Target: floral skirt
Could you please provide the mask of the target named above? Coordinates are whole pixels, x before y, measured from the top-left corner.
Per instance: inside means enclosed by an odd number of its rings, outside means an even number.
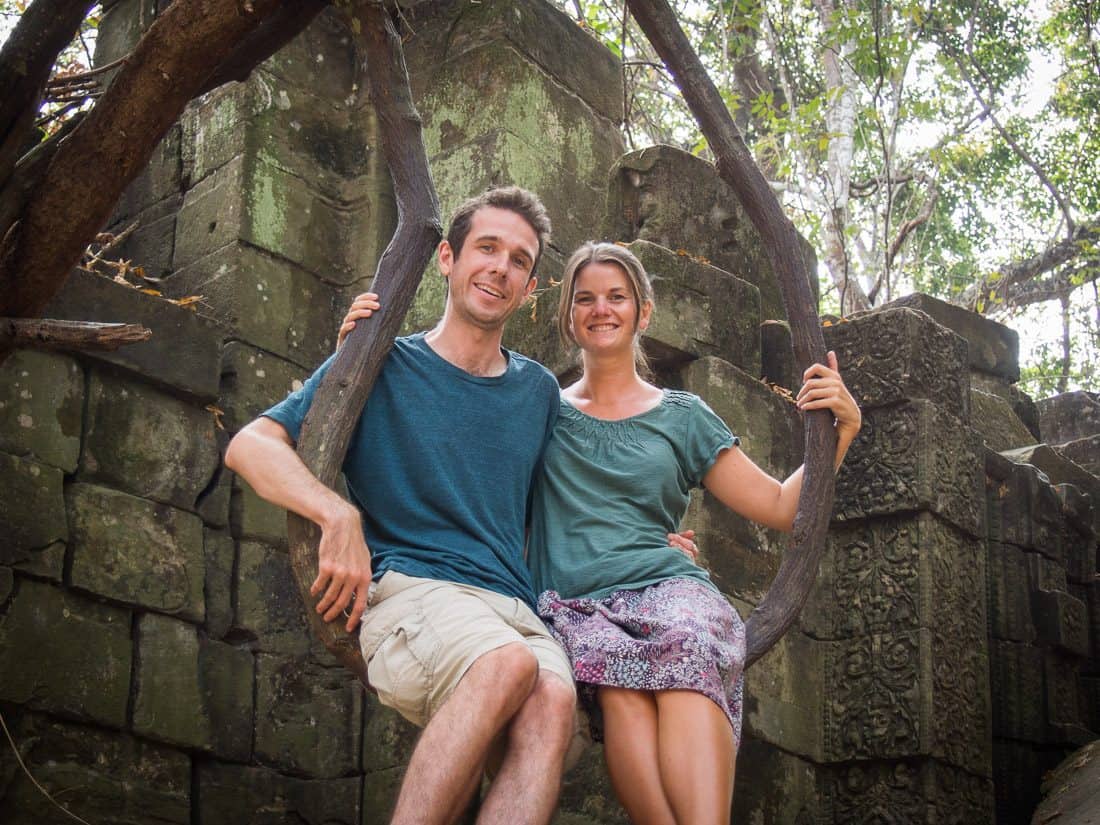
[[[597,687],[603,685],[642,690],[688,689],[704,694],[722,708],[733,729],[735,745],[740,743],[745,651],[745,628],[740,617],[721,594],[701,582],[677,577],[640,590],[621,590],[601,599],[563,599],[553,589],[540,594],[538,612],[569,656],[583,703],[588,711],[594,740],[602,741],[602,723],[595,697]]]

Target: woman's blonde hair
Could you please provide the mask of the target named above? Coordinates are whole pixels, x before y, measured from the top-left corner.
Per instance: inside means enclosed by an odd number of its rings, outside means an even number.
[[[652,306],[654,302],[654,294],[648,274],[640,261],[629,249],[613,243],[589,241],[581,245],[572,255],[565,265],[561,286],[558,314],[558,331],[563,345],[569,348],[576,346],[576,341],[571,328],[571,316],[576,280],[583,269],[590,264],[597,263],[616,265],[625,273],[635,302],[636,310],[634,325],[634,356],[640,372],[648,373],[648,362],[640,344],[639,324],[643,307],[647,302]]]

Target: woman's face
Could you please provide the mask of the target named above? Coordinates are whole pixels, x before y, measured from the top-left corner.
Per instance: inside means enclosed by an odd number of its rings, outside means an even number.
[[[603,352],[624,349],[632,351],[636,330],[645,329],[648,324],[652,306],[648,301],[639,309],[627,274],[620,266],[610,263],[595,262],[587,265],[578,273],[574,285],[571,314],[571,330],[575,341],[582,350],[588,352]]]

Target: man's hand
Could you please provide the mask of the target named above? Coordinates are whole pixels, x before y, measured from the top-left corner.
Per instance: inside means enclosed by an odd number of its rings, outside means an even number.
[[[353,301],[338,330],[337,349],[341,346],[345,338],[354,328],[357,320],[371,317],[373,312],[381,309],[377,294],[368,292],[358,295]]]
[[[370,552],[363,537],[360,513],[355,506],[342,500],[331,515],[327,514],[320,523],[322,535],[319,547],[319,573],[310,590],[312,596],[321,596],[315,608],[327,623],[333,621],[352,605],[346,627],[348,633],[353,633],[367,607],[368,595],[372,577]]]
[[[685,554],[693,563],[697,563],[699,550],[694,541],[695,530],[684,530],[679,533],[671,533],[667,534],[669,545],[674,548]]]

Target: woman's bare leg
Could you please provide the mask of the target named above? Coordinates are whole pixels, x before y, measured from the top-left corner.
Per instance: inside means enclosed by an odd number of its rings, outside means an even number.
[[[676,819],[664,789],[659,765],[657,705],[651,692],[604,686],[599,688],[597,696],[604,719],[604,752],[609,774],[617,796],[634,825],[676,825]]]
[[[659,746],[658,760],[662,785],[677,822],[681,825],[729,825],[736,759],[732,728],[725,714],[716,704],[701,693],[688,690],[669,690],[653,692],[657,713],[657,739]]]

